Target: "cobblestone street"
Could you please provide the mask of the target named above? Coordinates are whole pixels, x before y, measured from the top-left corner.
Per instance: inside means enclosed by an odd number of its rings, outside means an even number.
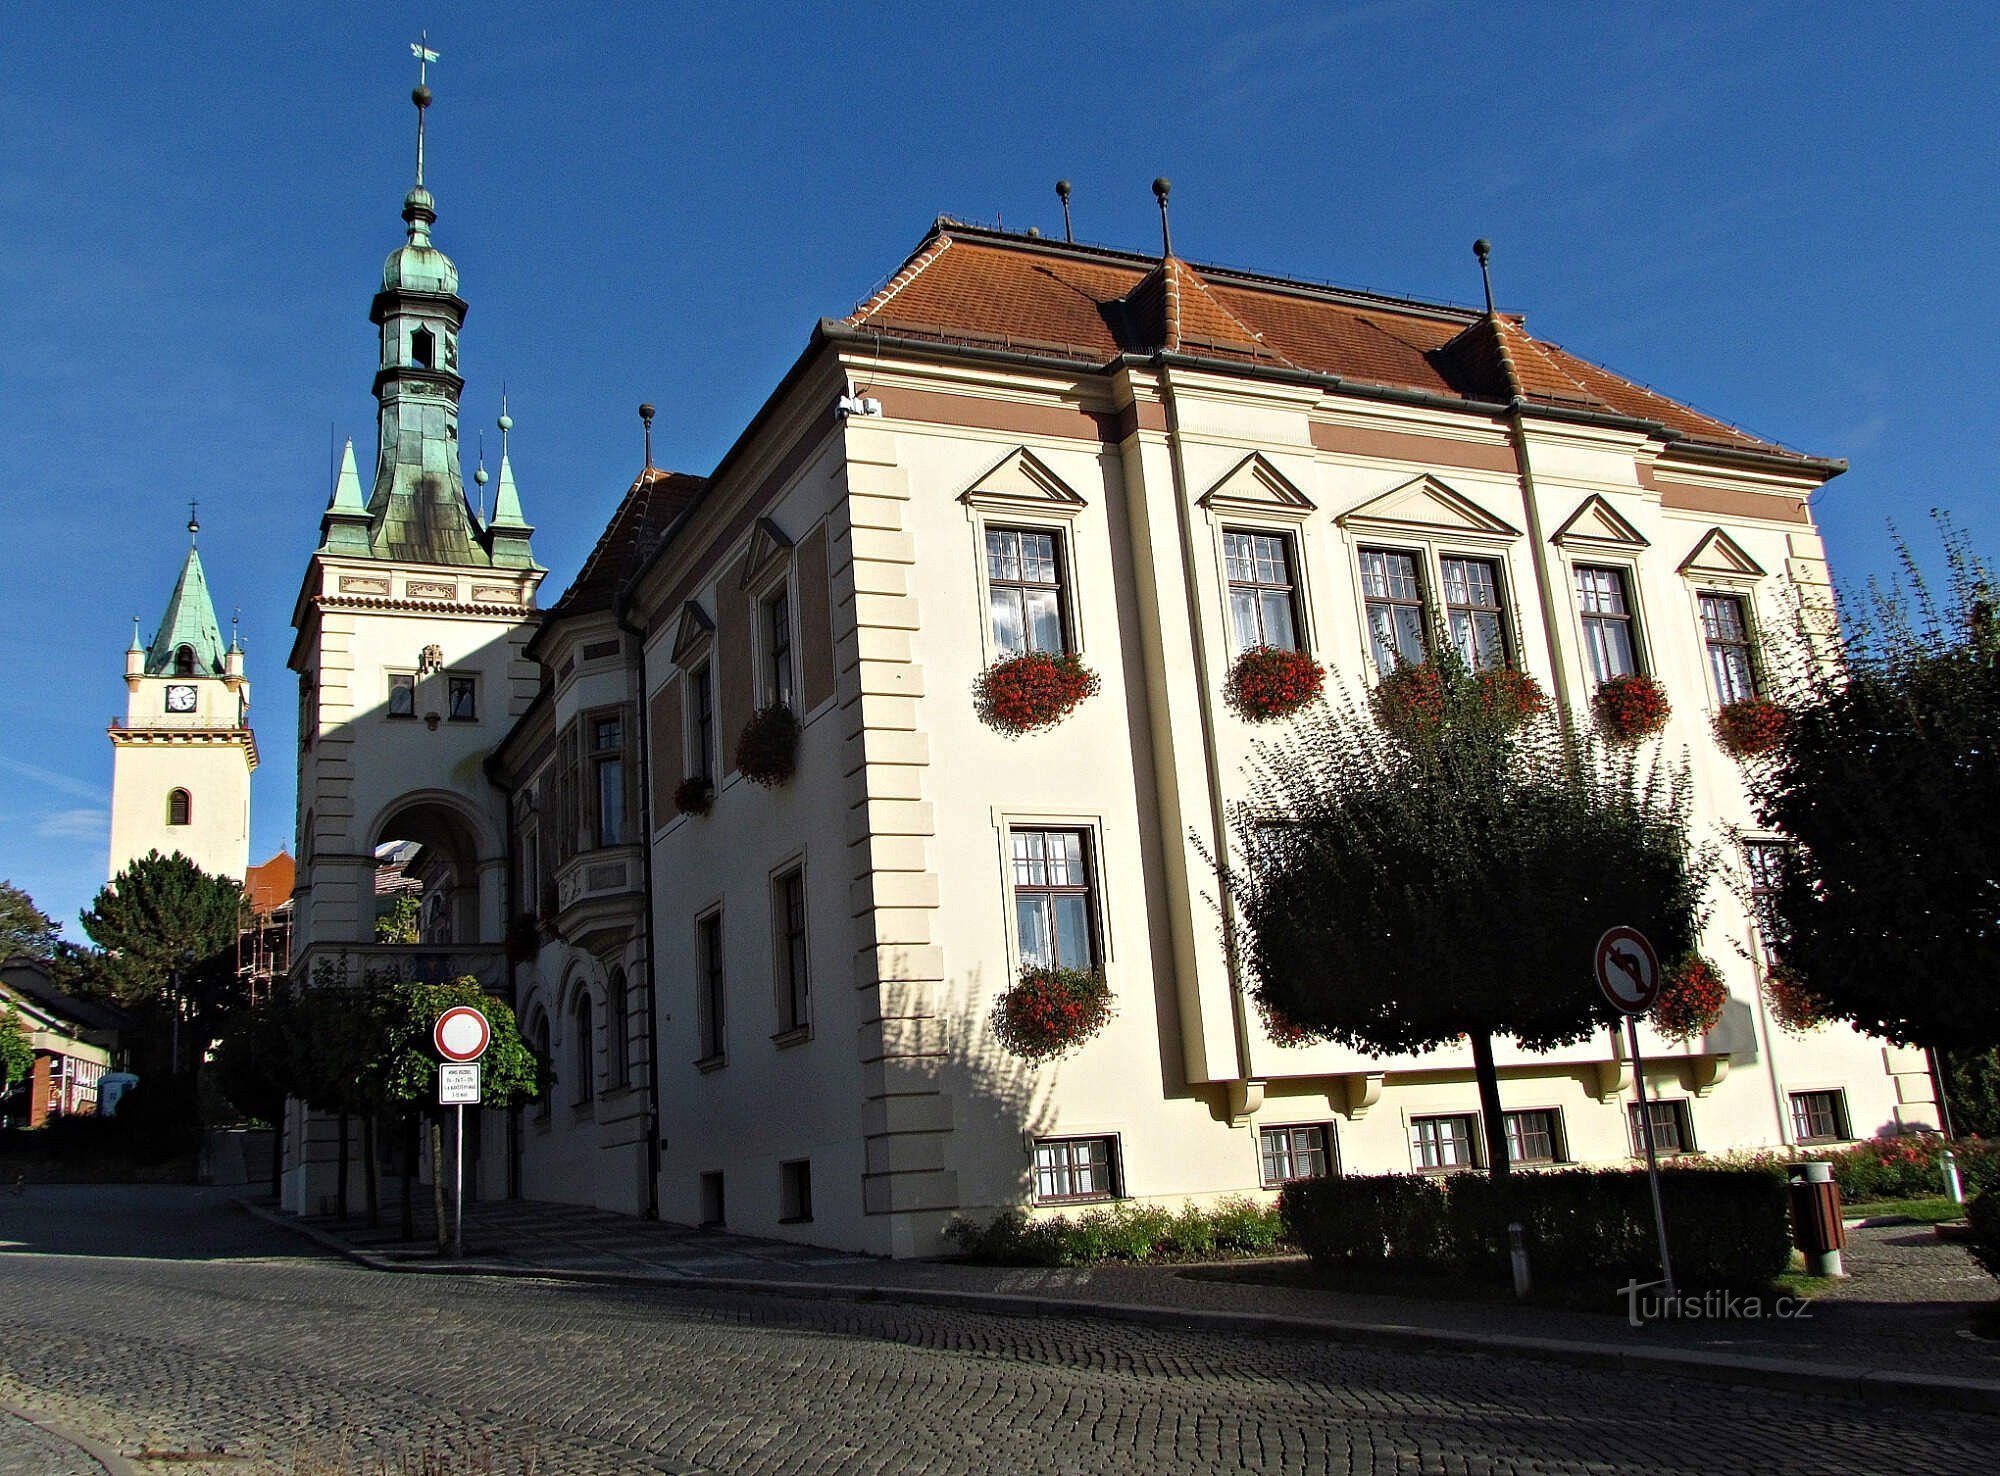
[[[2000,1442],[2000,1419],[1889,1404],[1879,1406],[1509,1359],[1420,1353],[1301,1338],[1247,1338],[1054,1317],[1014,1318],[879,1302],[809,1301],[699,1289],[603,1287],[540,1281],[388,1275],[301,1252],[302,1242],[197,1189],[41,1189],[0,1199],[0,1254],[12,1323],[0,1352],[0,1402],[118,1449],[141,1472],[293,1471],[301,1451],[358,1472],[402,1446],[494,1453],[497,1476],[521,1470],[516,1454],[533,1453],[536,1472],[1392,1472],[1967,1472],[1985,1468]],[[50,1447],[38,1464],[40,1432],[0,1422],[0,1473],[92,1471],[87,1458]]]

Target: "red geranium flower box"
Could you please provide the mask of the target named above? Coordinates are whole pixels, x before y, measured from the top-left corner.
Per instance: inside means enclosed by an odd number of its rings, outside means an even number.
[[[1483,713],[1503,730],[1510,731],[1546,711],[1549,705],[1546,694],[1532,676],[1515,668],[1503,666],[1482,669],[1474,675],[1474,685]]]
[[[1420,739],[1435,733],[1445,721],[1446,691],[1442,674],[1431,663],[1405,664],[1398,666],[1382,678],[1371,695],[1370,703],[1378,724],[1395,736],[1408,740]]]
[[[735,754],[737,768],[745,778],[765,787],[775,787],[787,781],[794,772],[800,731],[799,722],[786,704],[774,703],[756,712],[745,725],[739,737]]]
[[[1715,735],[1724,748],[1740,757],[1753,757],[1772,752],[1784,742],[1790,727],[1790,715],[1784,708],[1766,698],[1753,697],[1728,704],[1720,710],[1713,723]]]
[[[1009,736],[1018,736],[1051,727],[1063,720],[1076,706],[1100,689],[1100,678],[1071,653],[1029,652],[999,659],[983,670],[974,685],[976,710],[984,723]]]
[[[1780,962],[1767,969],[1763,985],[1763,995],[1772,1018],[1789,1034],[1804,1035],[1816,1029],[1826,1018],[1824,1001],[1807,989],[1797,973]]]
[[[676,787],[673,797],[677,811],[682,814],[705,815],[711,811],[715,795],[714,785],[707,776],[697,775],[683,779]]]
[[[1668,972],[1651,1012],[1652,1023],[1663,1037],[1685,1043],[1705,1035],[1718,1024],[1729,997],[1727,986],[1712,963],[1699,955],[1691,954],[1682,959]]]
[[[1318,696],[1324,687],[1325,669],[1303,651],[1257,645],[1242,652],[1232,667],[1225,682],[1224,697],[1230,708],[1247,721],[1266,722],[1289,716]]]
[[[1096,1035],[1111,1018],[1111,995],[1103,977],[1095,972],[1029,964],[1023,966],[1018,981],[998,997],[993,1014],[993,1031],[1005,1049],[1024,1060],[1037,1063],[1059,1057]]]
[[[1638,674],[1628,674],[1610,678],[1598,687],[1593,699],[1593,708],[1600,728],[1611,741],[1619,743],[1636,743],[1657,733],[1664,727],[1672,710],[1662,684],[1652,677]]]

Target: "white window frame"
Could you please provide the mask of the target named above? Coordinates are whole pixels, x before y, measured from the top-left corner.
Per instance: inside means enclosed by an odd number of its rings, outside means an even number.
[[[1100,814],[999,810],[991,811],[999,886],[1000,918],[1009,983],[1018,978],[1024,962],[1016,922],[1011,836],[1015,829],[1054,829],[1080,831],[1086,833],[1086,867],[1090,882],[1099,969],[1109,982],[1115,959],[1113,909],[1106,880],[1104,821]]]
[[[1523,534],[1482,533],[1460,528],[1435,528],[1358,519],[1339,525],[1350,589],[1357,640],[1358,670],[1385,676],[1376,664],[1369,630],[1360,559],[1363,549],[1415,553],[1424,585],[1424,612],[1427,652],[1441,631],[1448,633],[1442,564],[1445,558],[1483,560],[1495,566],[1502,609],[1503,641],[1509,649],[1511,668],[1533,674],[1527,663],[1528,642],[1519,590],[1523,587],[1513,566],[1513,551],[1522,544]]]
[[[1576,665],[1576,679],[1582,686],[1585,703],[1593,697],[1599,685],[1591,670],[1576,577],[1578,567],[1615,569],[1622,575],[1628,605],[1631,636],[1637,673],[1664,682],[1663,669],[1652,644],[1652,622],[1647,611],[1637,558],[1630,554],[1592,548],[1575,551],[1558,546],[1564,598],[1567,608],[1567,635]],[[1698,623],[1698,606],[1693,614]]]
[[[991,581],[987,564],[986,535],[989,527],[1053,534],[1058,539],[1066,642],[1070,654],[1084,659],[1088,649],[1084,596],[1085,580],[1078,554],[1079,521],[1088,505],[1051,501],[1020,502],[995,496],[970,494],[961,499],[971,532],[970,545],[977,602],[982,668],[1005,656],[993,638],[991,607]]]

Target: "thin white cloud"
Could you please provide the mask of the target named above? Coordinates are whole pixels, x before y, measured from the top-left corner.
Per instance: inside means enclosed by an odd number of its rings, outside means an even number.
[[[107,833],[108,811],[96,808],[76,808],[49,812],[36,825],[36,836],[49,839],[94,840],[102,839]]]
[[[78,798],[102,802],[105,794],[101,788],[42,767],[0,755],[0,767],[13,772],[53,790]]]

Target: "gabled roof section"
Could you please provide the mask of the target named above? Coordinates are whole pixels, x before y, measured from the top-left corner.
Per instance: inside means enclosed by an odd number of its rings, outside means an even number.
[[[224,669],[224,649],[198,549],[191,546],[147,656],[145,671],[152,675],[173,675],[175,652],[184,645],[193,649],[195,675],[220,676]]]
[[[1644,548],[1650,543],[1599,494],[1590,494],[1551,537],[1550,541],[1557,544],[1578,544],[1589,546]]]
[[[902,267],[843,321],[849,329],[952,347],[1004,350],[1045,359],[1102,366],[1126,355],[1177,353],[1257,368],[1293,370],[1332,379],[1488,405],[1514,403],[1653,423],[1692,447],[1783,457],[1832,473],[1841,464],[1807,457],[1674,401],[1529,334],[1522,319],[1207,265],[1019,235],[940,218]]]
[[[1723,529],[1718,526],[1709,529],[1679,566],[1679,572],[1685,575],[1707,575],[1734,578],[1761,578],[1767,572]]]
[[[1072,509],[1084,507],[1087,501],[1026,447],[1020,447],[1005,456],[962,493],[958,500],[971,505],[1013,507],[1031,510]]]
[[[1499,538],[1518,537],[1520,531],[1473,500],[1432,475],[1424,474],[1376,496],[1335,518],[1341,526],[1376,526]]]
[[[1290,513],[1310,512],[1315,508],[1313,502],[1260,452],[1253,452],[1242,460],[1197,500],[1199,506],[1226,511],[1264,511]]]
[[[634,480],[575,580],[547,614],[546,622],[589,611],[609,610],[623,581],[638,569],[672,521],[693,502],[707,485],[706,478],[647,467]]]

